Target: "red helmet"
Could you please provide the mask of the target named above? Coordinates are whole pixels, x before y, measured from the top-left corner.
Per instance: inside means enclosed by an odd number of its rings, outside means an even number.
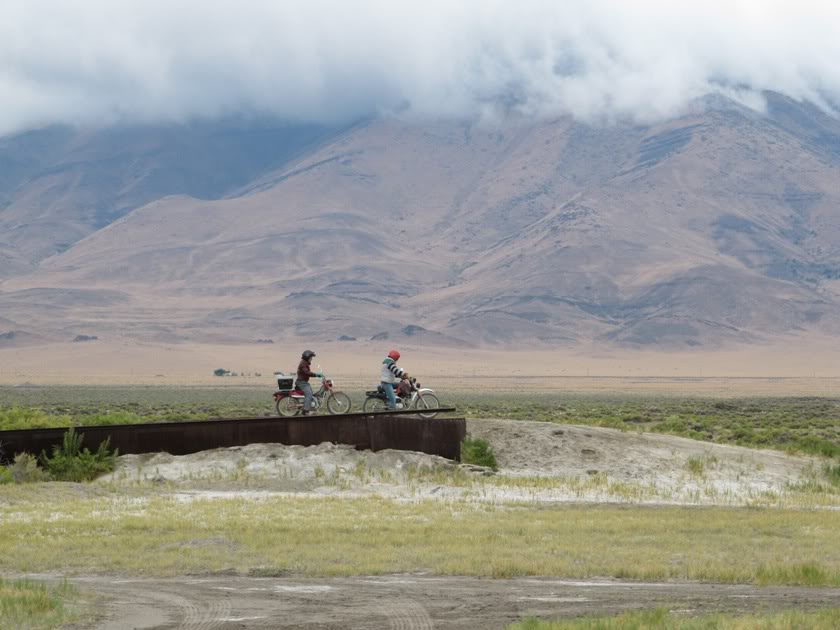
[[[394,360],[394,361],[399,360],[399,359],[401,355],[400,354],[397,350],[392,350],[388,353],[388,357]]]

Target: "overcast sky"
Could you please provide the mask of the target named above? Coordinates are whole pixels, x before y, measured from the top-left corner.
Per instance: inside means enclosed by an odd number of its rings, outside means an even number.
[[[242,112],[272,113],[291,120],[329,121],[382,113],[413,117],[459,117],[497,119],[503,116],[554,116],[568,113],[590,120],[629,118],[644,121],[678,114],[692,99],[721,88],[760,108],[754,91],[769,89],[825,104],[840,102],[840,2],[809,0],[553,0],[411,0],[235,0],[0,0],[0,134],[58,122],[85,123],[183,120]]]

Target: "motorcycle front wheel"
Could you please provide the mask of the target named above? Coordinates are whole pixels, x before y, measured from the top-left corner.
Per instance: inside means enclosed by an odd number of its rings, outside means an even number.
[[[377,397],[372,396],[366,399],[363,405],[363,411],[367,413],[370,412],[379,412],[387,410],[387,402]]]
[[[349,413],[351,406],[351,402],[349,396],[342,392],[333,392],[327,400],[327,408],[330,414],[338,414]]]
[[[276,408],[278,415],[286,417],[291,417],[296,415],[301,409],[296,400],[290,396],[287,396],[277,401]]]
[[[418,411],[418,416],[425,419],[429,419],[433,418],[438,414],[437,409],[441,407],[439,400],[435,394],[429,393],[419,394],[414,408]]]

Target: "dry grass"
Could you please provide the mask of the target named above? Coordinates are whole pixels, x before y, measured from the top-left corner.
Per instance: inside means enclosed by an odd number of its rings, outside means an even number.
[[[63,624],[81,617],[77,603],[78,593],[75,588],[66,583],[53,587],[28,580],[0,580],[0,630],[46,629],[59,627]]]
[[[729,616],[725,615],[710,615],[694,618],[684,615],[671,613],[662,608],[657,610],[625,614],[614,617],[598,617],[548,622],[531,619],[510,626],[507,630],[797,630],[805,628],[813,630],[833,630],[840,627],[840,608],[813,612],[791,611],[769,614]]]
[[[504,490],[516,491],[518,500],[557,501],[605,502],[635,504],[678,504],[744,507],[811,509],[817,508],[840,509],[840,486],[829,481],[815,469],[802,481],[772,490],[723,488],[702,476],[707,467],[715,465],[716,459],[705,456],[698,459],[700,467],[697,473],[692,469],[691,458],[687,464],[687,474],[680,483],[670,485],[617,480],[602,472],[588,476],[572,475],[568,476],[556,475],[551,476],[505,475],[483,476],[470,473],[461,468],[409,468],[405,471],[409,489],[416,495],[423,485],[438,485],[465,490],[460,496],[465,499],[505,499]],[[370,477],[381,482],[387,481],[373,472]],[[342,488],[343,477],[337,476],[334,483]]]
[[[167,575],[228,570],[329,576],[424,571],[440,574],[503,577],[537,575],[576,577],[604,576],[644,580],[693,579],[735,583],[840,585],[840,530],[835,512],[712,508],[626,508],[611,506],[570,506],[546,508],[435,501],[408,503],[378,498],[344,499],[312,497],[249,499],[182,500],[169,496],[126,492],[122,496],[100,488],[90,490],[100,496],[87,496],[72,484],[0,487],[0,572],[116,572],[140,575]]]

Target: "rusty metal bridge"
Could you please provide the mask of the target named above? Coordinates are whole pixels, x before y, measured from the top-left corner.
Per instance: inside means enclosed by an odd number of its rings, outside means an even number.
[[[360,450],[400,449],[428,453],[460,461],[460,446],[466,435],[465,418],[419,418],[413,410],[288,417],[252,417],[142,424],[75,427],[76,433],[83,436],[83,445],[93,450],[106,439],[110,439],[110,445],[122,454],[165,452],[176,456],[223,447],[242,446],[254,443],[274,443],[309,446],[327,442],[353,445]],[[37,455],[44,451],[51,452],[53,446],[61,444],[67,428],[42,428],[20,430],[0,431],[0,463],[10,463],[18,453],[25,452]],[[440,408],[439,414],[453,413],[455,408]]]

